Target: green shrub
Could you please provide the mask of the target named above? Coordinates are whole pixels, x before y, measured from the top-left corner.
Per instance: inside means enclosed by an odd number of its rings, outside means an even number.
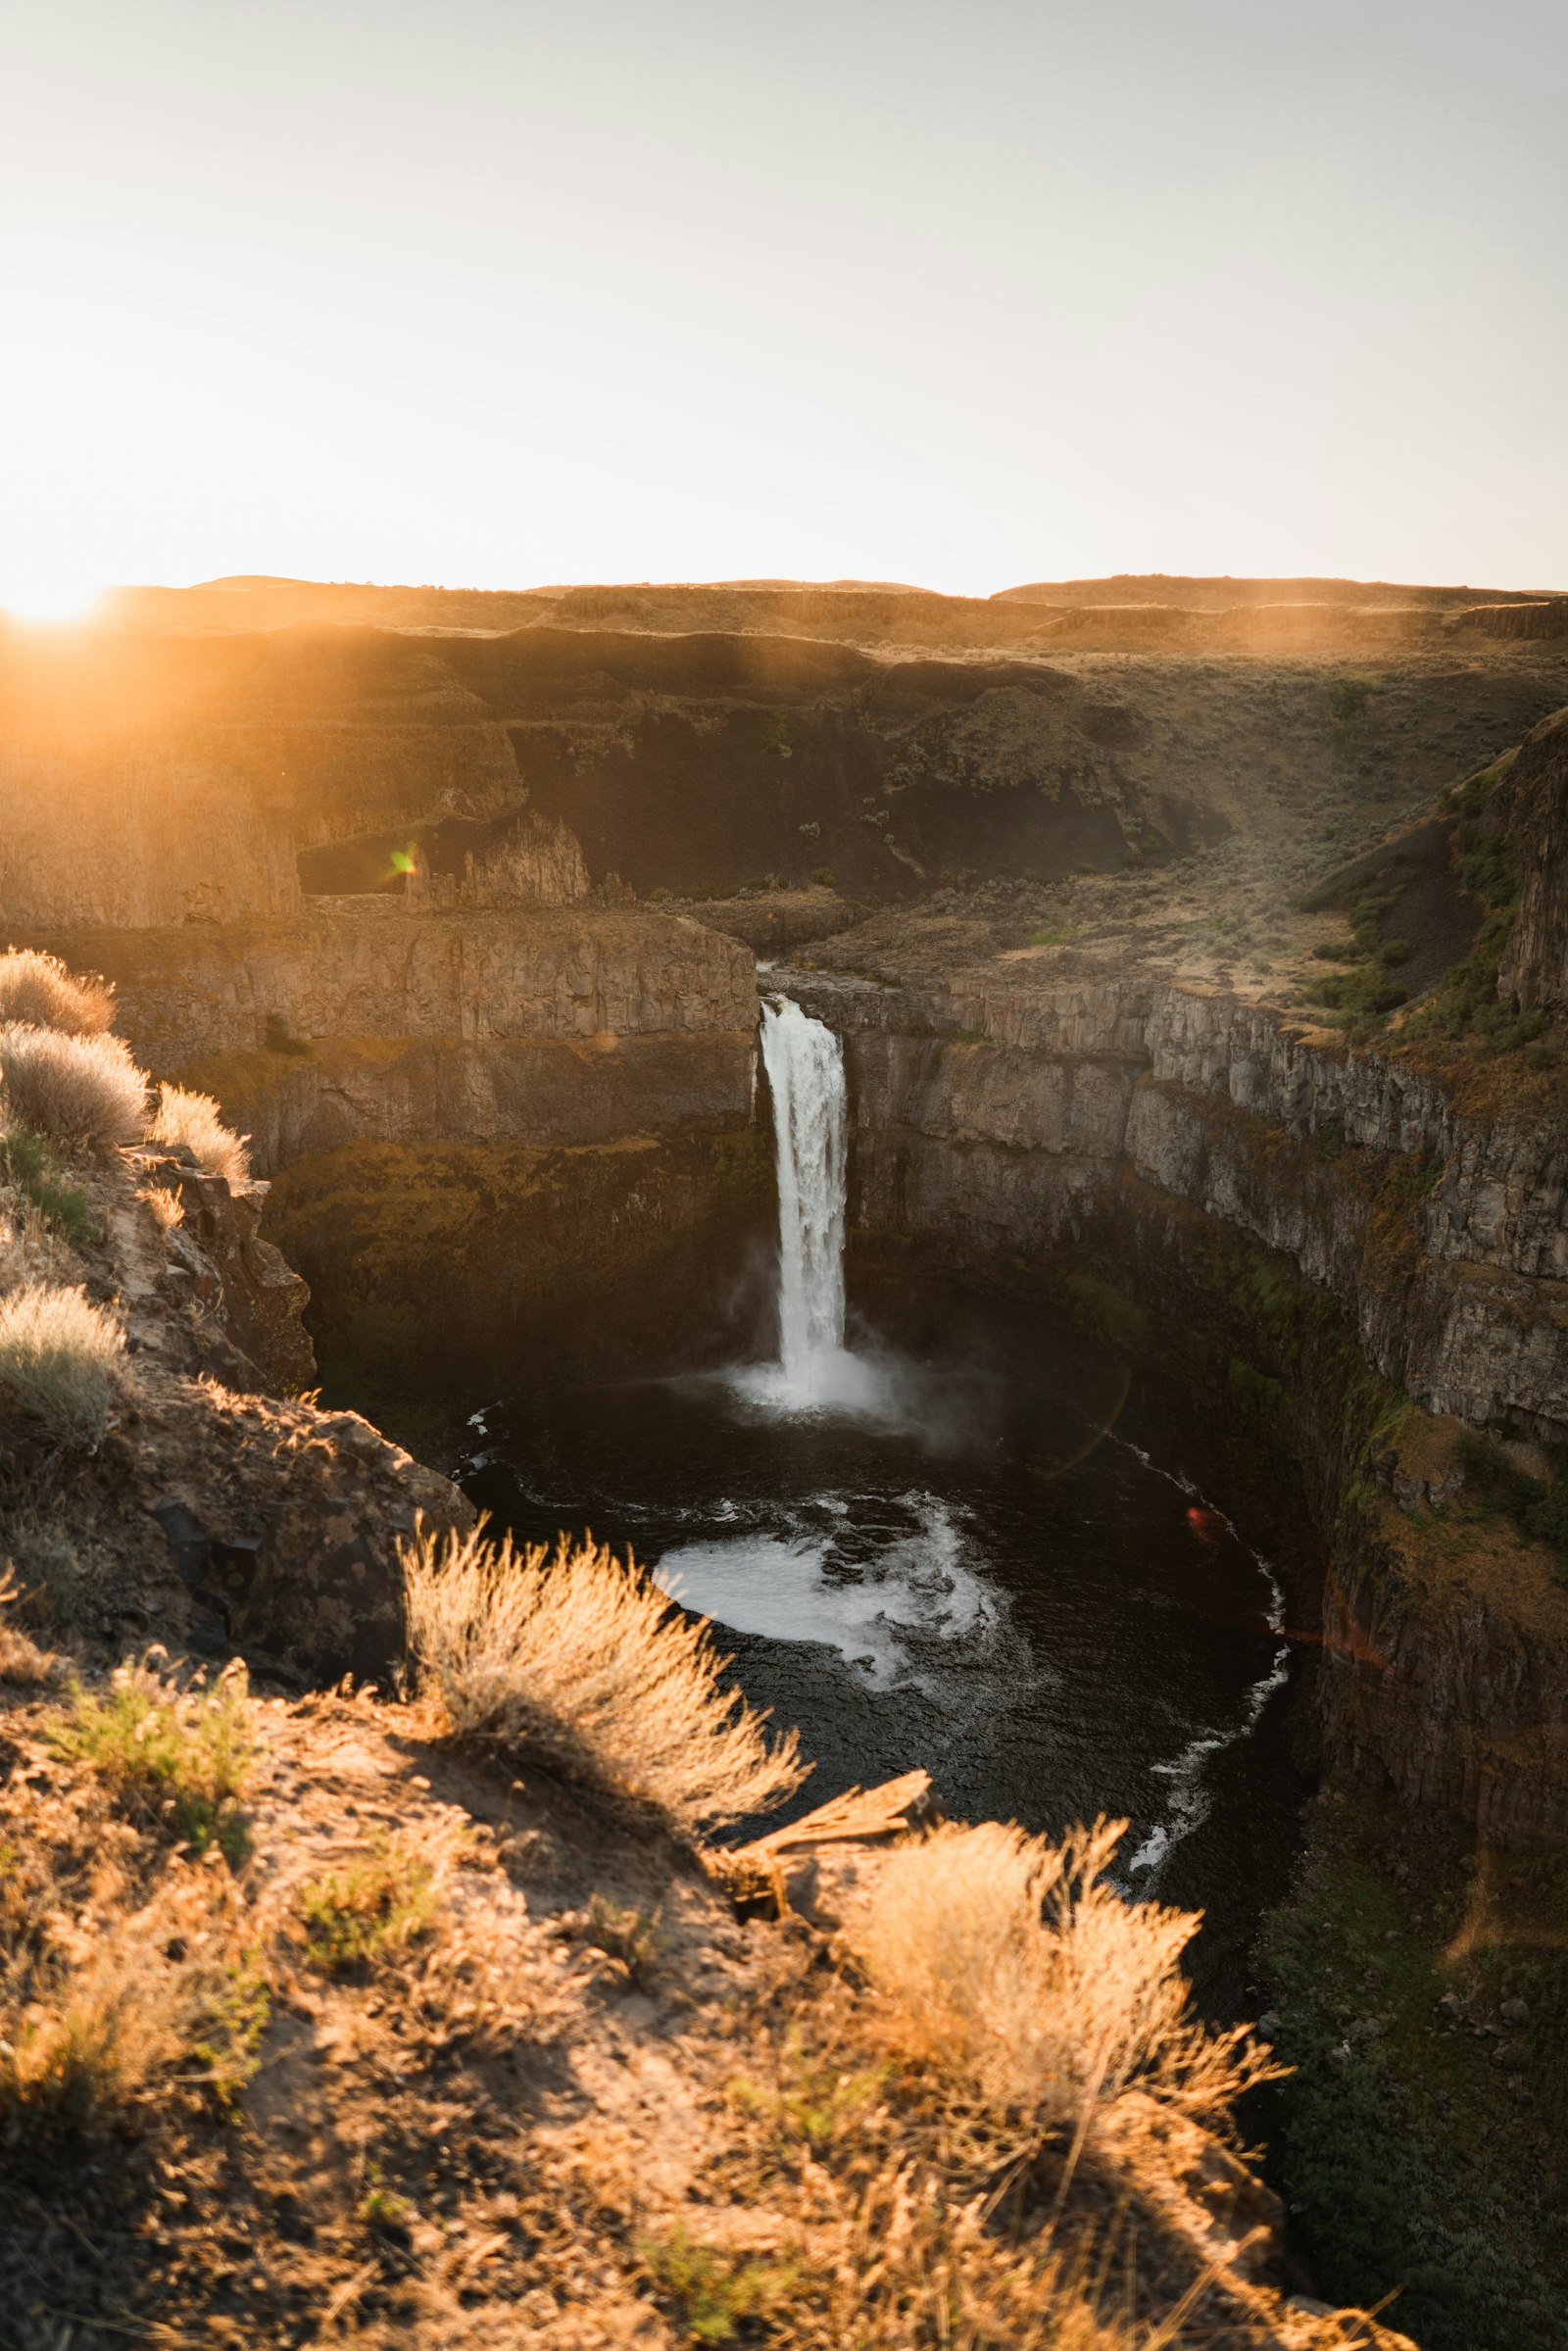
[[[1373,681],[1363,676],[1348,675],[1334,681],[1329,690],[1329,706],[1335,725],[1346,730],[1364,714],[1373,691]]]
[[[836,2057],[809,2053],[796,2033],[782,2051],[778,2082],[764,2084],[750,2077],[738,2077],[728,2085],[731,2102],[742,2112],[760,2119],[779,2140],[802,2142],[818,2154],[843,2134],[862,2125],[881,2101],[890,2072],[885,2064],[848,2071]]]
[[[1310,1001],[1342,1013],[1348,1021],[1380,1017],[1407,1001],[1407,991],[1384,977],[1380,966],[1374,963],[1359,965],[1345,973],[1328,977],[1317,983],[1310,991]]]
[[[101,1239],[101,1229],[92,1213],[86,1190],[65,1180],[64,1165],[58,1153],[42,1136],[18,1131],[0,1140],[0,1167],[38,1212],[50,1230],[75,1248],[89,1246]]]
[[[700,2242],[681,2227],[662,2238],[646,2236],[638,2241],[637,2251],[659,2295],[674,2304],[678,2321],[689,2343],[704,2345],[732,2343],[746,2322],[764,2318],[800,2294],[806,2279],[797,2260],[770,2260],[720,2252]]]
[[[306,1929],[305,1956],[308,1964],[325,1974],[336,1975],[366,1965],[388,1952],[403,1948],[427,1930],[435,1907],[435,1874],[431,1864],[396,1838],[379,1837],[369,1855],[307,1883],[300,1890],[299,1910]]]
[[[620,1907],[596,1893],[591,1899],[585,1940],[623,1966],[630,1983],[640,1987],[648,1982],[665,1939],[654,1917],[637,1909]]]
[[[51,1740],[59,1753],[93,1768],[124,1810],[150,1821],[169,1820],[196,1855],[217,1848],[233,1867],[248,1850],[248,1835],[238,1805],[255,1760],[254,1718],[245,1667],[235,1662],[211,1685],[199,1678],[185,1690],[173,1686],[155,1668],[160,1652],[150,1651],[140,1663],[118,1667],[104,1696],[74,1686],[66,1719],[54,1728]]]
[[[192,2053],[204,2068],[206,2081],[225,2120],[237,2117],[239,2095],[261,2069],[260,2047],[271,2018],[271,2002],[259,1952],[254,1951],[225,1968],[221,1976],[198,2004]]]
[[[1568,1570],[1568,1445],[1544,1447],[1550,1470],[1545,1480],[1533,1476],[1513,1463],[1496,1443],[1483,1435],[1467,1433],[1459,1441],[1458,1455],[1468,1488],[1483,1509],[1505,1515],[1527,1540],[1543,1543],[1554,1550],[1562,1567]]]

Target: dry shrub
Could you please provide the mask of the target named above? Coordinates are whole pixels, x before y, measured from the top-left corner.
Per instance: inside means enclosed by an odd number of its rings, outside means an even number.
[[[165,1083],[160,1086],[158,1111],[148,1131],[148,1140],[169,1147],[187,1148],[203,1173],[226,1179],[232,1189],[241,1190],[251,1182],[248,1143],[224,1124],[218,1103],[213,1098]]]
[[[894,2035],[905,2048],[971,2087],[993,2108],[1082,2128],[1099,2101],[1112,2099],[1131,2083],[1196,2116],[1223,2123],[1240,2092],[1273,2069],[1241,2029],[1216,2034],[1191,2014],[1179,1958],[1199,1925],[1199,1917],[1151,1903],[1128,1903],[1102,1881],[1126,1822],[1100,1822],[1054,1844],[1005,1824],[943,1828],[928,1839],[893,1849],[872,1871],[847,1924],[848,1936],[885,1999]]]
[[[25,1597],[13,1562],[8,1559],[0,1567],[0,1682],[16,1686],[37,1688],[55,1681],[62,1670],[59,1659],[42,1650],[13,1619],[13,1610]]]
[[[55,955],[25,948],[0,953],[0,1025],[13,1023],[81,1035],[97,1035],[110,1027],[114,1010],[113,991],[102,979],[74,976]]]
[[[75,1965],[61,1965],[0,2045],[0,2114],[9,2107],[82,2129],[124,2112],[180,2051],[177,1990],[172,1977],[128,1932],[110,1938],[102,1935]]]
[[[812,2307],[798,2313],[786,2338],[801,2351],[833,2351],[850,2343],[861,2351],[1161,2351],[1181,2323],[1146,2327],[1110,2314],[1083,2256],[1063,2253],[1046,2231],[1020,2242],[991,2226],[985,2198],[957,2199],[950,2181],[893,2153],[857,2193],[824,2195],[825,2175],[813,2182],[824,2206],[810,2251],[817,2288]]]
[[[116,1380],[125,1347],[122,1330],[108,1310],[90,1304],[82,1290],[36,1285],[0,1298],[0,1391],[40,1420],[58,1439],[90,1445],[100,1443],[107,1432]]]
[[[146,1082],[122,1040],[109,1035],[83,1036],[14,1024],[0,1029],[0,1072],[4,1109],[10,1123],[64,1144],[105,1149],[130,1144],[142,1138],[146,1106]]]
[[[51,1878],[51,1867],[70,1870],[66,1855],[35,1851],[27,1857],[26,1884],[0,1923],[0,1940],[11,1963],[0,1978],[0,2119],[79,2132],[125,2125],[176,2065],[185,2083],[206,2085],[226,2112],[252,2073],[270,2005],[255,1958],[240,1939],[241,1911],[231,1885],[221,1873],[174,1864],[139,1910],[127,1897],[132,1880],[111,1861],[98,1870],[79,1915],[69,1875]]]
[[[591,1539],[579,1548],[493,1544],[478,1530],[464,1536],[420,1536],[403,1551],[410,1640],[426,1681],[439,1692],[455,1733],[483,1736],[534,1756],[563,1775],[651,1809],[680,1834],[768,1809],[793,1793],[805,1778],[795,1732],[770,1743],[762,1716],[720,1682],[728,1660],[716,1653],[709,1626],[680,1616],[629,1557],[624,1565]]]

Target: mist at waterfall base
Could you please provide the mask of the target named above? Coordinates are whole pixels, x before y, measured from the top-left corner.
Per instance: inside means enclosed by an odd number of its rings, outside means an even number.
[[[728,1371],[575,1390],[540,1388],[477,1410],[465,1489],[502,1526],[535,1543],[588,1531],[636,1555],[679,1603],[710,1618],[746,1695],[795,1726],[815,1768],[794,1810],[923,1764],[956,1818],[1005,1817],[1049,1833],[1102,1813],[1130,1819],[1116,1873],[1125,1890],[1206,1910],[1197,1974],[1206,1996],[1223,2004],[1242,1995],[1243,1954],[1259,1909],[1284,1891],[1300,1794],[1280,1703],[1289,1665],[1277,1573],[1201,1495],[1168,1440],[1128,1420],[1125,1374],[985,1285],[950,1278],[860,1279],[847,1301],[843,1259],[845,1102],[839,1040],[787,1002],[767,1005],[761,1035],[776,1126],[781,1214],[777,1358]]]

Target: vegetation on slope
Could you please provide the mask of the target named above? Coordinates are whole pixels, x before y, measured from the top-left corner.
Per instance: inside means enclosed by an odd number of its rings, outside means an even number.
[[[1326,2292],[1352,2297],[1375,2291],[1393,2276],[1404,2280],[1397,2318],[1428,2351],[1467,2351],[1504,2342],[1525,2351],[1561,2351],[1568,2281],[1562,2240],[1551,2225],[1563,2197],[1562,2149],[1568,2142],[1568,1878],[1561,1854],[1489,1854],[1461,1825],[1435,1815],[1419,1819],[1390,1799],[1337,1790],[1314,1809],[1308,1857],[1292,1899],[1272,1922],[1261,1963],[1279,2017],[1279,2052],[1297,2071],[1278,2101],[1280,2177],[1306,2252]]]

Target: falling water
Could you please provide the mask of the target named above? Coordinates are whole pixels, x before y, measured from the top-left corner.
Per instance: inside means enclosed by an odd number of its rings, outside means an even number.
[[[802,1403],[830,1400],[843,1387],[845,1311],[843,1260],[846,1190],[846,1083],[841,1041],[825,1024],[806,1014],[794,1001],[780,995],[763,1004],[760,1041],[773,1102],[780,1236],[778,1301],[781,1388],[785,1397]]]

